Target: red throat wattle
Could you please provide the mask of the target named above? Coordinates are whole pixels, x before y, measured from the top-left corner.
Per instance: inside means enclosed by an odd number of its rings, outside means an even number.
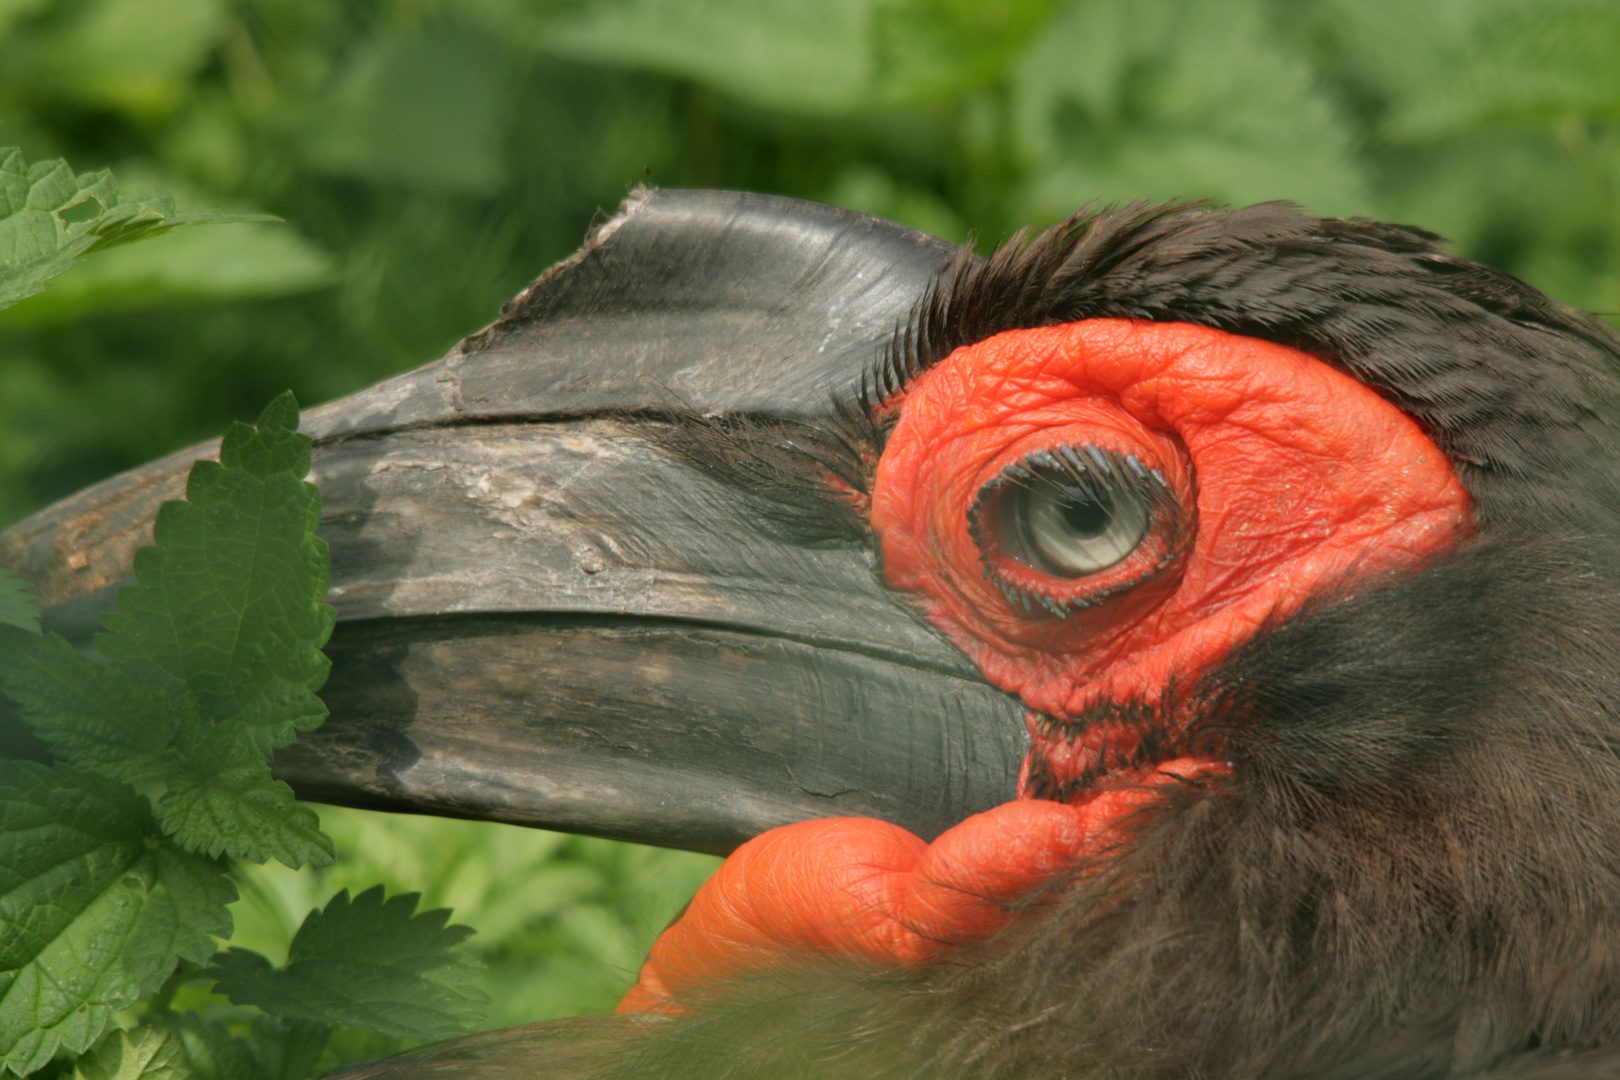
[[[884,963],[916,963],[1004,926],[1016,904],[1112,842],[1165,785],[1228,773],[1217,749],[1187,743],[1196,680],[1269,622],[1287,617],[1310,597],[1368,575],[1419,562],[1460,538],[1469,527],[1469,500],[1450,464],[1411,418],[1363,384],[1297,349],[1194,325],[1102,319],[1005,333],[958,350],[915,380],[896,403],[899,418],[878,467],[871,518],[888,584],[905,593],[976,662],[987,679],[1029,705],[1033,741],[1018,799],[961,822],[930,845],[893,825],[869,819],[827,819],[772,830],[739,848],[658,942],[621,1011],[670,1008],[678,997],[752,967],[822,953]]]

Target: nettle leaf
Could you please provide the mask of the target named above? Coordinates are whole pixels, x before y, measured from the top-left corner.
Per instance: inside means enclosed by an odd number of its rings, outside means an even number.
[[[297,1019],[279,1019],[267,1016],[254,1018],[246,1044],[260,1075],[265,1080],[304,1080],[314,1074],[331,1034],[331,1026],[317,1021]]]
[[[40,630],[39,616],[26,582],[7,569],[0,567],[0,625],[9,625],[37,634]]]
[[[45,1066],[60,1049],[82,1054],[106,1029],[114,1013],[132,1004],[143,990],[153,988],[183,959],[202,964],[215,952],[212,935],[229,935],[232,921],[225,906],[235,900],[235,891],[218,863],[176,850],[163,841],[144,799],[128,788],[64,765],[49,768],[28,762],[0,761],[0,1062],[19,1076]]]
[[[462,1032],[478,1021],[485,996],[470,984],[480,971],[479,963],[454,951],[474,931],[464,926],[445,926],[450,913],[446,908],[413,915],[420,894],[401,894],[385,901],[380,884],[350,900],[347,889],[338,893],[323,910],[311,912],[291,942],[287,964],[277,970],[260,954],[236,947],[220,955],[207,973],[217,980],[216,990],[240,1005],[254,1005],[276,1016],[324,1021],[416,1040],[440,1039]]]
[[[266,755],[322,723],[328,711],[316,695],[331,666],[321,651],[333,628],[334,610],[323,602],[330,581],[327,545],[313,534],[320,518],[318,490],[302,478],[309,472],[311,439],[297,433],[297,405],[289,393],[267,406],[256,430],[238,422],[224,435],[220,462],[196,462],[189,477],[186,502],[165,502],[155,523],[155,546],[136,551],[135,571],[139,584],[119,591],[118,610],[103,617],[108,632],[97,636],[97,648],[132,674],[177,700],[190,692],[204,722],[244,724],[260,754]]]
[[[111,173],[105,170],[77,175],[60,159],[28,165],[18,148],[0,148],[0,311],[44,289],[48,281],[67,270],[86,254],[196,224],[277,220],[260,214],[230,214],[218,211],[177,213],[172,197],[159,193],[121,193]]]
[[[318,815],[298,802],[289,786],[272,778],[267,762],[254,744],[251,732],[241,723],[231,722],[206,729],[196,744],[168,776],[168,787],[158,806],[158,820],[164,831],[185,848],[213,857],[222,854],[261,863],[272,857],[295,869],[307,862],[319,866],[331,865],[336,856],[332,841],[320,831]]]
[[[254,1018],[248,1037],[235,1036],[222,1020],[189,1012],[165,1014],[155,1022],[183,1046],[192,1074],[200,1080],[305,1080],[314,1074],[331,1034],[329,1025],[309,1020],[281,1020],[263,1015]]]
[[[216,1018],[205,1018],[193,1012],[171,1013],[154,1017],[153,1023],[181,1044],[192,1074],[200,1080],[262,1080],[246,1040],[233,1036],[223,1020]]]
[[[130,970],[141,976],[143,988],[154,988],[172,972],[178,959],[200,964],[212,957],[218,949],[213,937],[230,937],[233,921],[225,906],[237,901],[236,889],[225,876],[225,865],[148,838],[146,845],[153,854],[140,868],[140,882],[146,883],[146,903],[138,933],[125,946],[125,961]]]
[[[170,700],[113,665],[101,663],[77,651],[66,640],[55,634],[36,639],[20,660],[0,666],[0,690],[21,706],[21,716],[60,758],[116,780],[133,781],[160,777],[166,769],[169,742],[174,735],[179,715]],[[25,643],[15,632],[8,637],[8,648]]]
[[[137,586],[120,590],[118,611],[106,616],[96,644],[111,663],[92,660],[58,636],[38,637],[18,628],[0,627],[0,643],[10,658],[0,668],[0,690],[22,706],[22,716],[62,759],[119,781],[164,780],[157,821],[188,852],[264,861],[272,856],[292,867],[333,862],[332,842],[320,832],[318,818],[268,772],[269,753],[322,722],[327,711],[316,695],[330,667],[320,648],[330,635],[335,613],[323,601],[328,585],[328,549],[313,533],[319,520],[319,492],[306,481],[312,440],[297,433],[297,404],[288,393],[266,408],[257,430],[238,423],[224,438],[220,461],[194,464],[185,501],[164,503],[155,528],[156,545],[136,552]]]
[[[139,309],[185,301],[278,297],[300,293],[330,284],[335,276],[331,258],[320,248],[291,229],[249,224],[230,228],[185,230],[156,244],[127,246],[96,256],[52,283],[50,290],[4,316],[15,326],[58,324],[108,312]]]
[[[116,1028],[104,1035],[90,1051],[78,1058],[74,1065],[73,1080],[188,1080],[191,1075],[183,1047],[178,1040],[165,1032],[149,1026],[127,1032]]]

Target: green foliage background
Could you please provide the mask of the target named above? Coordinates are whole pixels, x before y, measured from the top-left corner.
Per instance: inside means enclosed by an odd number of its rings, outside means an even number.
[[[1565,302],[1613,314],[1620,306],[1620,6],[1613,0],[384,0],[0,0],[0,145],[19,145],[30,162],[65,156],[78,171],[112,166],[124,188],[174,191],[182,208],[274,213],[288,223],[212,225],[102,254],[0,316],[0,527],[100,477],[217,433],[290,386],[305,403],[324,401],[438,356],[546,266],[574,249],[593,217],[648,175],[659,185],[743,187],[836,202],[988,246],[1022,224],[1045,225],[1087,201],[1200,195],[1237,204],[1285,197],[1327,214],[1362,214],[1420,224],[1448,235],[1463,254],[1514,271]],[[713,864],[712,860],[494,826],[322,811],[341,858],[336,867],[297,875],[274,866],[243,872],[235,941],[279,960],[302,913],[344,887],[386,880],[476,927],[497,1023],[609,1006],[652,936]]]

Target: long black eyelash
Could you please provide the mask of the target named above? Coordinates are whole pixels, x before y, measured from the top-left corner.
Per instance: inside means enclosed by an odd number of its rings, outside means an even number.
[[[1133,456],[1088,445],[1079,447],[1065,445],[1053,451],[1042,449],[1026,454],[1019,462],[1010,464],[980,489],[967,513],[967,530],[979,551],[983,576],[994,583],[1011,605],[1027,618],[1050,616],[1063,620],[1163,575],[1178,563],[1192,542],[1194,528],[1193,513],[1174,496],[1160,471],[1145,466]],[[994,525],[986,520],[1010,486],[1030,488],[1043,481],[1036,469],[1061,471],[1079,490],[1097,498],[1116,496],[1127,484],[1146,497],[1149,515],[1148,536],[1158,536],[1165,548],[1153,567],[1132,578],[1074,596],[1060,597],[1047,591],[1016,586],[995,571],[995,556],[1000,553]]]
[[[1156,700],[1100,701],[1073,718],[1032,712],[1037,737],[1029,759],[1028,790],[1030,797],[1065,802],[1090,789],[1106,774],[1138,769],[1182,754],[1202,755],[1226,752],[1224,733],[1195,726],[1177,731],[1165,729],[1166,719],[1184,711],[1185,704],[1174,690],[1168,690]],[[1099,726],[1123,728],[1136,732],[1139,740],[1127,751],[1106,741],[1094,762],[1082,774],[1059,778],[1054,771],[1046,748],[1059,741],[1070,745],[1085,732]],[[1190,781],[1198,785],[1209,781]]]
[[[1032,797],[1064,802],[1090,788],[1107,773],[1138,768],[1171,757],[1173,739],[1160,727],[1175,707],[1172,695],[1168,693],[1159,701],[1104,702],[1092,707],[1080,721],[1034,712],[1037,740],[1030,759],[1029,790]],[[1110,726],[1136,731],[1139,740],[1127,751],[1122,751],[1110,741],[1103,743],[1094,762],[1082,774],[1059,780],[1054,774],[1045,748],[1059,741],[1070,744],[1084,732],[1096,726]]]
[[[918,301],[852,391],[834,397],[827,427],[839,440],[861,448],[859,458],[871,463],[859,487],[869,495],[877,465],[898,416],[892,402],[918,377],[954,351],[1008,330],[1054,325],[1086,316],[1070,294],[1088,275],[1108,273],[1164,236],[1166,221],[1199,216],[1208,206],[1203,202],[1150,204],[1138,202],[1116,211],[1089,204],[1062,223],[1034,236],[1021,229],[988,258],[978,257],[969,241]],[[1150,312],[1133,308],[1099,313],[1151,318]]]

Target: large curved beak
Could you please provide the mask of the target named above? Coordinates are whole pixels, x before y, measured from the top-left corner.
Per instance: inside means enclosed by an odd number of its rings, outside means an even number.
[[[831,393],[851,387],[956,249],[888,222],[819,205],[756,195],[667,191],[638,193],[570,259],[550,270],[445,359],[304,414],[333,562],[331,601],[338,610],[326,725],[278,754],[274,768],[304,799],[506,821],[720,853],[765,829],[814,816],[865,815],[887,818],[926,837],[1012,795],[1024,741],[1021,706],[985,683],[961,654],[877,580],[858,546],[794,543],[763,523],[751,497],[664,453],[636,412],[677,407],[804,418],[824,409]],[[35,582],[48,628],[87,642],[130,570],[162,500],[181,496],[190,462],[217,450],[210,443],[115,477],[0,533],[0,561]]]

